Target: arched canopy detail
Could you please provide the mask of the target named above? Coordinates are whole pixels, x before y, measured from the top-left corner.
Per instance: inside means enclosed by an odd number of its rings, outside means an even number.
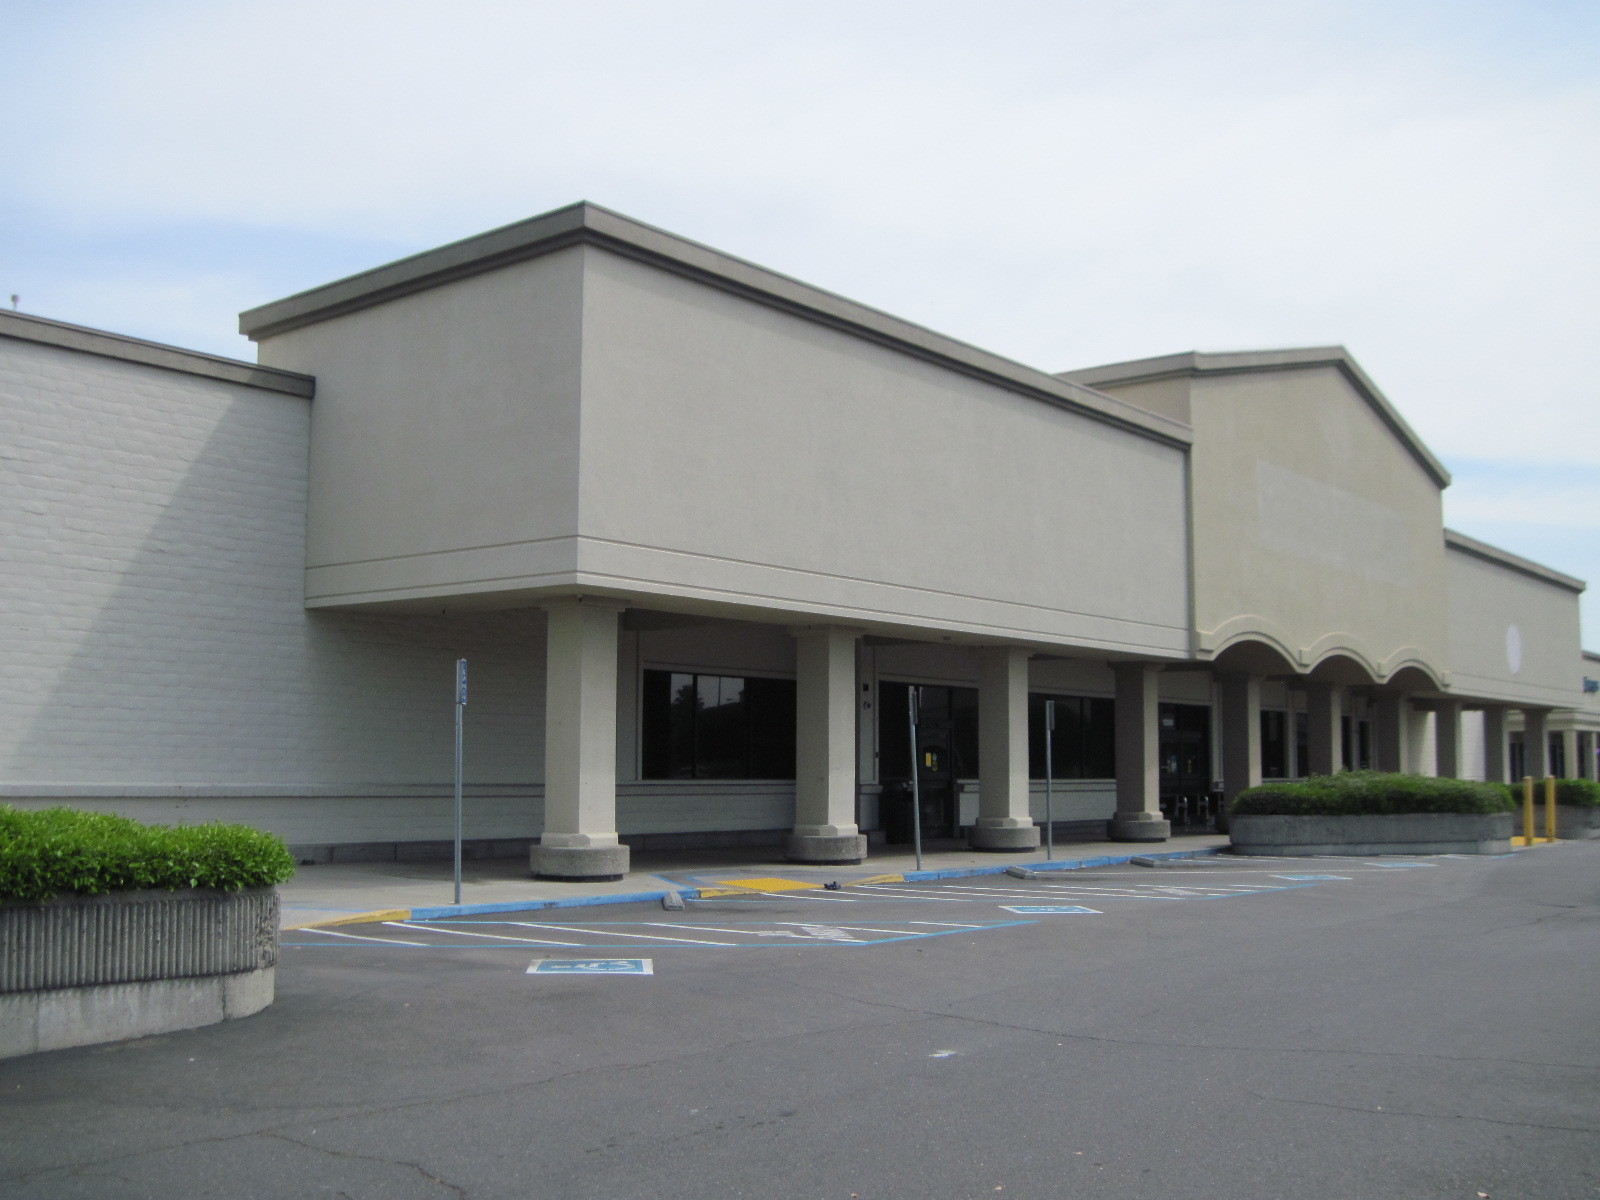
[[[1319,682],[1350,686],[1372,686],[1380,681],[1372,663],[1358,651],[1351,651],[1347,649],[1333,649],[1319,658],[1308,674],[1309,678]]]
[[[1428,663],[1415,659],[1408,659],[1394,667],[1387,675],[1386,682],[1388,686],[1407,692],[1442,692],[1447,684]]]
[[[1259,636],[1241,635],[1232,640],[1212,658],[1212,666],[1215,671],[1232,671],[1261,676],[1300,675],[1299,665],[1287,648],[1275,640]]]

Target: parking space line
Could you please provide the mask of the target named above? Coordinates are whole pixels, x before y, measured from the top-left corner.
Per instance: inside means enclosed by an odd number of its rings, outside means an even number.
[[[384,922],[388,925],[422,931],[435,931],[454,935],[489,939],[523,944],[572,946],[579,946],[583,944],[566,942],[552,939],[534,939],[518,938],[510,935],[484,934],[444,927],[442,924],[425,926],[411,924],[404,922]]]
[[[589,927],[574,927],[518,922],[508,922],[512,924],[523,925],[530,928],[549,928],[563,931],[635,939],[647,936],[663,942],[672,942],[722,947],[728,945],[722,942],[674,937],[668,935],[619,932]],[[704,928],[697,926],[665,926],[680,928]],[[663,923],[643,922],[639,924],[650,926]]]
[[[407,942],[392,938],[383,938],[352,934],[330,929],[318,929],[304,932],[311,932],[328,936],[344,938],[366,942],[374,942],[389,945],[397,945],[427,947],[430,943]]]

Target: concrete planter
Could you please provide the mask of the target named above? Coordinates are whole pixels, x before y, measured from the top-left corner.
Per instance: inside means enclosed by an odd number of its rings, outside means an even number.
[[[63,896],[42,905],[14,902],[0,905],[0,1058],[192,1028],[258,1012],[272,1002],[279,943],[279,902],[275,887],[230,893],[207,890],[128,892],[95,897]]]
[[[1342,816],[1270,816],[1234,814],[1229,831],[1234,853],[1245,855],[1288,856],[1405,854],[1487,854],[1510,853],[1513,830],[1511,813],[1461,814],[1440,813]]]
[[[1582,840],[1600,838],[1600,807],[1568,805],[1557,805],[1557,837],[1563,840]],[[1543,811],[1536,813],[1539,836],[1543,834]],[[1520,812],[1515,818],[1517,822],[1516,832],[1520,835]]]

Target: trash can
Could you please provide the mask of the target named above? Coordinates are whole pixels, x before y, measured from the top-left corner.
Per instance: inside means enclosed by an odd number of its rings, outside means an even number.
[[[914,839],[913,798],[909,781],[895,781],[884,785],[879,798],[879,823],[885,834],[885,841],[890,844],[910,844]]]

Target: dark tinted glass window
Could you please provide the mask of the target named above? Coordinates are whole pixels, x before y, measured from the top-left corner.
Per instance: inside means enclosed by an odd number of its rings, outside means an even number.
[[[1261,747],[1261,770],[1264,778],[1285,778],[1288,773],[1287,716],[1284,712],[1264,710],[1260,713]]]
[[[642,690],[642,771],[644,778],[759,779],[794,779],[795,743],[795,684],[789,681],[646,670]]]
[[[878,768],[880,781],[905,780],[910,778],[909,704],[908,693],[909,684],[879,681],[877,702],[879,755]]]
[[[1035,694],[1029,698],[1029,747],[1030,777],[1045,778],[1046,702],[1055,702],[1055,727],[1051,737],[1052,777],[1060,779],[1114,778],[1114,703],[1109,699],[1071,696]]]
[[[1084,702],[1083,761],[1083,778],[1107,779],[1115,778],[1115,704],[1110,698],[1086,698]]]
[[[949,691],[952,726],[952,749],[954,757],[954,776],[959,779],[976,779],[980,773],[978,719],[978,690],[969,688],[951,687]]]
[[[745,695],[749,718],[750,779],[795,779],[796,741],[796,688],[793,681],[758,678],[745,680]]]
[[[1296,775],[1302,777],[1309,774],[1309,717],[1307,712],[1295,712]]]

